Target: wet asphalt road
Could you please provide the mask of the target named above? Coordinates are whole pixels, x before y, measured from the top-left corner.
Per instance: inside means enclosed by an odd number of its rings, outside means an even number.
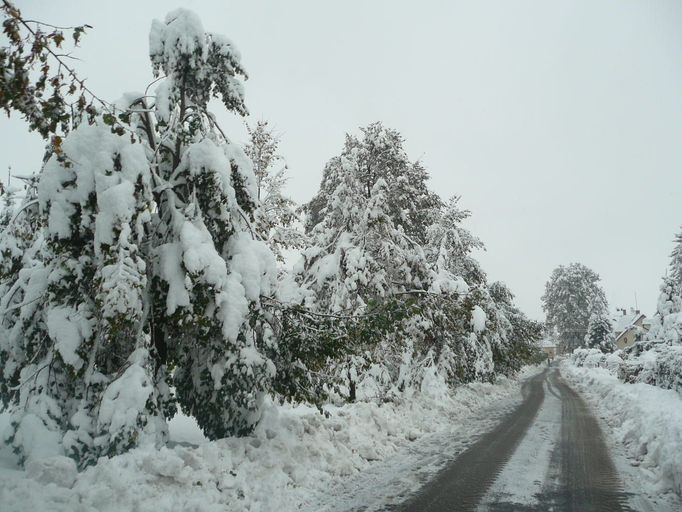
[[[536,496],[538,504],[531,507],[510,503],[487,503],[484,509],[499,512],[511,512],[531,510],[583,512],[628,510],[617,473],[610,457],[597,421],[582,398],[561,379],[558,370],[552,368],[534,377],[525,383],[523,389],[524,401],[493,430],[485,434],[441,471],[413,497],[396,509],[405,512],[445,512],[478,510],[482,500],[534,421],[545,396],[545,386],[561,400],[561,423],[560,436],[551,457],[550,472],[540,494]]]

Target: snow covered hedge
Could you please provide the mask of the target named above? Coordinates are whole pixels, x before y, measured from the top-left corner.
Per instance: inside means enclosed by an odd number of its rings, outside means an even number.
[[[682,345],[646,344],[649,348],[645,350],[634,350],[626,356],[620,369],[618,375],[624,382],[633,383],[639,382],[677,391],[682,395]]]
[[[595,368],[599,367],[604,368],[613,374],[617,374],[623,362],[622,356],[622,352],[618,351],[614,353],[605,353],[598,349],[575,349],[569,358],[577,367]]]

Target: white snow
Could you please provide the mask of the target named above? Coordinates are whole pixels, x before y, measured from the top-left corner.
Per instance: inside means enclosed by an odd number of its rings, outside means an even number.
[[[55,511],[183,510],[204,511],[270,511],[331,510],[344,505],[343,486],[348,485],[358,497],[374,495],[378,500],[390,499],[384,494],[404,487],[407,474],[411,490],[421,483],[413,475],[435,472],[448,458],[443,455],[442,444],[446,438],[462,449],[479,433],[491,427],[490,405],[499,415],[520,400],[519,381],[502,378],[498,384],[473,383],[451,391],[444,387],[439,391],[433,388],[444,385],[432,379],[427,393],[389,403],[361,402],[339,406],[326,406],[327,418],[312,407],[266,404],[262,420],[252,436],[205,442],[193,419],[180,415],[170,422],[171,448],[142,447],[112,458],[101,458],[96,465],[77,475],[72,486],[73,472],[69,462],[63,458],[54,458],[33,468],[30,472],[17,470],[10,453],[0,449],[0,501],[3,512],[46,510]],[[381,473],[390,480],[384,490],[375,488],[377,472],[384,465],[401,467],[406,473]],[[0,425],[8,416],[0,415]]]
[[[47,313],[47,322],[48,332],[51,338],[55,341],[55,345],[64,362],[72,366],[75,370],[79,370],[82,366],[84,362],[77,352],[83,340],[90,336],[93,328],[93,322],[83,317],[78,311],[70,306],[51,308]]]
[[[163,24],[159,19],[152,22],[149,39],[150,54],[153,59],[166,63],[165,74],[170,75],[170,70],[174,70],[178,59],[183,55],[189,55],[196,54],[198,59],[204,59],[207,51],[205,33],[201,20],[195,13],[186,9],[177,9],[168,13]]]
[[[137,349],[129,358],[129,365],[120,377],[115,380],[107,387],[102,396],[98,414],[98,426],[113,436],[125,431],[129,425],[135,425],[138,420],[138,416],[143,409],[150,395],[154,390],[147,373],[141,365],[148,357],[147,349]],[[152,447],[156,438],[154,430],[158,425],[148,424],[140,432],[140,438],[138,442],[143,446],[151,439]]]
[[[53,155],[43,169],[38,187],[38,197],[41,208],[48,213],[48,234],[61,239],[68,238],[71,234],[71,217],[75,211],[75,204],[80,204],[84,211],[88,211],[87,203],[91,200],[91,194],[96,193],[98,205],[104,215],[96,231],[96,245],[109,242],[113,238],[110,232],[115,218],[128,219],[131,213],[125,210],[134,207],[132,195],[133,185],[140,176],[144,181],[148,179],[146,171],[149,167],[143,146],[139,144],[131,144],[128,138],[112,134],[110,127],[100,121],[91,125],[83,123],[64,140],[62,148],[71,166],[67,167],[59,160],[58,155]],[[114,173],[114,162],[111,155],[118,155],[120,162],[120,171]],[[91,219],[86,216],[81,220],[81,226],[90,227]]]
[[[178,307],[186,307],[190,305],[190,297],[186,285],[186,281],[185,274],[181,266],[182,248],[178,242],[160,245],[157,249],[159,255],[160,263],[159,267],[160,277],[168,284],[169,288],[166,301],[167,314],[171,315],[176,311]]]
[[[485,312],[480,306],[476,305],[473,309],[471,319],[471,324],[475,332],[479,333],[484,331],[487,317]]]

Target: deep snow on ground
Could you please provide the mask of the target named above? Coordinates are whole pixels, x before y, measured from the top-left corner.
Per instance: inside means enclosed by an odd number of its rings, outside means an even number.
[[[100,459],[98,464],[78,474],[70,458],[56,457],[33,463],[24,470],[18,469],[12,453],[4,446],[0,446],[0,509],[4,512],[45,510],[56,511],[182,510],[188,511],[239,511],[348,510],[369,504],[365,500],[374,499],[377,505],[393,500],[400,501],[399,493],[413,490],[455,454],[443,450],[444,442],[462,449],[501,415],[521,401],[520,381],[537,369],[528,369],[515,379],[501,379],[495,384],[473,383],[451,391],[437,385],[402,401],[382,403],[362,402],[340,406],[326,406],[327,418],[312,407],[268,404],[262,421],[252,436],[207,442],[192,419],[179,414],[170,424],[171,444],[159,450],[138,449],[117,457]],[[7,414],[0,414],[0,429],[7,425]]]
[[[621,476],[625,493],[631,490],[644,495],[631,497],[631,504],[636,510],[641,508],[641,500],[658,502],[658,510],[668,509],[679,510],[680,502],[679,498],[682,494],[682,397],[677,392],[645,384],[627,384],[620,381],[606,368],[578,368],[569,361],[565,361],[561,368],[561,373],[570,384],[584,396],[602,422],[606,436],[610,442],[614,462]]]

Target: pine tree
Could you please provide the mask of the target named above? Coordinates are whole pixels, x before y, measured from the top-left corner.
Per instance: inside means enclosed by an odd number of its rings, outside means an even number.
[[[612,324],[608,314],[608,310],[604,308],[597,308],[590,316],[587,331],[585,338],[585,346],[588,348],[598,349],[605,353],[612,353],[615,349],[615,341]]]
[[[682,231],[681,231],[675,235],[675,246],[671,254],[670,271],[670,275],[673,280],[682,288]]]
[[[676,278],[670,275],[664,277],[663,281],[660,288],[660,292],[657,304],[657,310],[651,321],[651,326],[646,335],[646,340],[650,341],[661,342],[670,345],[679,345],[682,341],[682,288]]]

